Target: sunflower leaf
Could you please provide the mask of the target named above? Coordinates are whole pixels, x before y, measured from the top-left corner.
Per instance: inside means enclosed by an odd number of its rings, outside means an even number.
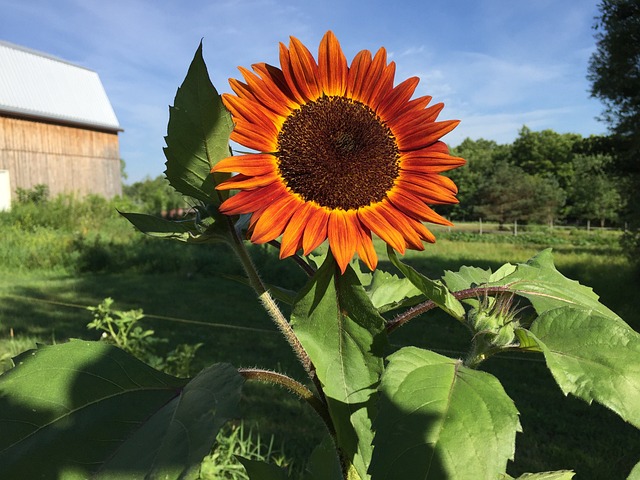
[[[410,306],[414,305],[425,299],[421,291],[417,288],[406,278],[401,278],[396,275],[379,270],[374,270],[369,286],[366,289],[367,293],[370,298],[373,305],[382,313],[398,308]]]
[[[538,315],[555,308],[567,306],[574,308],[590,310],[608,318],[619,319],[618,315],[599,302],[599,298],[590,287],[583,286],[579,282],[570,279],[561,274],[554,266],[551,250],[547,248],[523,264],[512,265],[507,263],[491,276],[486,286],[503,286],[508,290],[528,299]]]
[[[177,222],[146,214],[136,213],[118,212],[124,217],[141,232],[154,237],[167,238],[186,242],[193,236],[199,233],[197,228],[194,222]]]
[[[23,353],[15,359],[16,367],[0,376],[0,470],[3,478],[92,478],[111,479],[122,478],[122,472],[127,471],[136,478],[142,478],[147,474],[169,479],[187,478],[210,450],[220,426],[235,414],[243,379],[231,365],[218,364],[206,369],[192,380],[180,379],[158,372],[116,347],[103,342],[76,341],[43,347]]]
[[[598,312],[566,307],[562,307],[544,312],[534,321],[530,329],[530,336],[534,337],[545,358],[547,365],[564,394],[572,394],[590,403],[594,400],[611,409],[625,420],[640,428],[640,345],[640,335],[620,319],[602,316]]]
[[[517,410],[497,379],[490,374],[465,367],[462,362],[426,350],[406,346],[390,356],[379,387],[380,399],[377,418],[374,423],[375,435],[373,456],[369,473],[377,480],[424,480],[446,478],[465,479],[496,478],[506,470],[507,461],[514,457],[516,432],[520,430]]]
[[[202,54],[202,43],[200,43],[185,79],[176,94],[174,104],[171,108],[164,151],[167,160],[165,174],[171,185],[179,192],[207,203],[218,205],[228,196],[227,192],[217,192],[214,186],[231,176],[226,173],[211,174],[211,168],[220,160],[230,155],[229,139],[233,126],[230,114],[223,105],[219,95],[210,80]]]
[[[262,461],[250,459],[237,455],[235,456],[243,466],[250,480],[286,480],[289,478],[286,472],[283,468]]]
[[[221,222],[216,222],[206,225],[202,224],[198,225],[195,220],[173,221],[150,215],[138,213],[134,213],[118,212],[139,230],[143,233],[153,237],[169,239],[190,243],[211,243],[227,241],[229,237],[228,235],[229,229]]]
[[[478,267],[462,266],[458,272],[446,271],[442,279],[451,291],[458,291],[468,289],[488,282],[491,275],[491,270],[486,270]]]
[[[292,325],[295,332],[314,365],[328,403],[330,414],[337,432],[337,443],[345,458],[353,464],[362,480],[368,479],[367,470],[372,450],[371,442],[373,438],[371,426],[375,408],[375,390],[383,368],[382,354],[387,343],[384,326],[385,322],[373,306],[352,268],[348,267],[341,276],[332,256],[328,254],[325,261],[297,297],[292,314]]]
[[[627,480],[640,480],[640,462],[638,462],[631,471],[628,477],[627,476]]]
[[[432,280],[418,272],[411,267],[402,263],[398,258],[394,250],[389,246],[387,246],[388,255],[390,260],[414,286],[443,310],[453,317],[461,321],[464,321],[465,311],[463,306],[452,294],[446,286],[439,281]]]
[[[344,480],[341,469],[340,460],[337,454],[334,443],[331,437],[327,436],[313,451],[307,465],[304,480]]]

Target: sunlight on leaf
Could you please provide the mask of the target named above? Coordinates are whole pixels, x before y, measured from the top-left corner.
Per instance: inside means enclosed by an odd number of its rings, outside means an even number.
[[[202,54],[202,44],[200,44],[183,83],[178,90],[174,102],[174,106],[170,108],[170,115],[164,152],[167,159],[165,174],[171,185],[179,192],[207,203],[212,202],[217,205],[228,196],[228,192],[216,192],[215,186],[223,180],[229,178],[230,174],[211,174],[210,169],[220,160],[230,155],[229,144],[229,137],[233,128],[231,117],[210,80]]]
[[[363,480],[367,478],[366,472],[372,449],[371,415],[375,407],[375,388],[383,368],[382,354],[386,344],[384,329],[385,322],[370,302],[354,271],[349,266],[343,275],[337,273],[335,261],[329,253],[325,261],[299,295],[293,308],[292,326],[316,368],[317,377],[323,385],[331,416],[335,425],[340,448],[354,464]]]

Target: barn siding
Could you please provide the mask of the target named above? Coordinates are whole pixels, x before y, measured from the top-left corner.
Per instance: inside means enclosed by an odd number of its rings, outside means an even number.
[[[28,189],[38,184],[48,184],[52,196],[62,193],[75,193],[81,195],[93,193],[110,198],[122,194],[118,134],[9,117],[0,117],[0,170],[9,170],[14,198],[16,188]]]

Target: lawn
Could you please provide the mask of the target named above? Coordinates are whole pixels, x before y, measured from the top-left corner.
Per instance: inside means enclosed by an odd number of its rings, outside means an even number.
[[[216,361],[226,361],[238,366],[276,369],[303,380],[303,372],[248,288],[228,277],[240,273],[223,245],[191,247],[185,261],[180,263],[180,246],[156,239],[146,251],[172,264],[173,268],[157,268],[155,263],[123,271],[105,268],[98,273],[72,271],[68,268],[24,270],[0,267],[0,361],[8,367],[8,357],[39,342],[61,342],[70,337],[96,338],[98,334],[85,329],[92,316],[85,308],[112,296],[119,311],[141,307],[148,316],[142,321],[159,336],[169,339],[169,345],[204,342],[196,357],[195,370]],[[511,354],[492,359],[481,367],[499,377],[520,411],[523,431],[517,438],[516,460],[509,467],[510,474],[569,468],[578,472],[577,479],[623,479],[640,458],[640,433],[603,407],[564,397],[547,371],[540,356]],[[421,252],[407,252],[406,261],[433,278],[466,264],[495,269],[505,262],[523,262],[550,243],[553,247],[557,268],[567,276],[593,287],[603,302],[639,331],[640,317],[635,298],[639,282],[608,232],[577,233],[563,230],[521,233],[516,241],[510,233],[476,235],[473,224],[452,232],[444,228],[435,232],[440,241]],[[247,425],[258,425],[264,439],[274,435],[276,445],[282,444],[285,455],[300,466],[324,431],[309,410],[285,393],[269,386],[251,385],[246,390],[243,405]],[[455,322],[432,311],[396,331],[391,338],[393,348],[411,344],[433,349],[454,357],[463,356],[469,338],[465,329]],[[253,247],[259,267],[264,267],[265,281],[299,289],[305,276],[291,261],[280,262],[263,247]],[[381,243],[377,244],[383,270],[392,270]],[[108,248],[103,262],[111,258]]]

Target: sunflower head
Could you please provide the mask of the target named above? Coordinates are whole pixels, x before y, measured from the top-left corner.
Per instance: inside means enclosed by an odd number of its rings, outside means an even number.
[[[443,104],[429,105],[431,97],[411,98],[419,81],[414,77],[394,86],[395,64],[388,61],[383,47],[374,56],[367,50],[360,51],[349,65],[334,34],[329,30],[321,41],[317,60],[299,40],[292,37],[288,48],[280,43],[280,69],[263,63],[252,65],[252,71],[240,67],[244,81],[230,79],[233,94],[223,94],[223,101],[236,123],[230,139],[257,152],[225,158],[213,168],[213,172],[237,172],[235,176],[216,187],[222,190],[241,190],[221,205],[220,210],[227,215],[251,214],[249,229],[252,243],[264,243],[282,236],[280,257],[285,258],[301,250],[305,256],[327,239],[342,273],[356,252],[369,269],[376,269],[377,257],[372,241],[372,232],[402,254],[408,248],[422,250],[424,241],[434,242],[435,238],[422,222],[452,225],[427,205],[457,203],[455,183],[439,173],[461,166],[465,160],[450,155],[447,146],[439,139],[458,125],[458,121],[436,121]]]

